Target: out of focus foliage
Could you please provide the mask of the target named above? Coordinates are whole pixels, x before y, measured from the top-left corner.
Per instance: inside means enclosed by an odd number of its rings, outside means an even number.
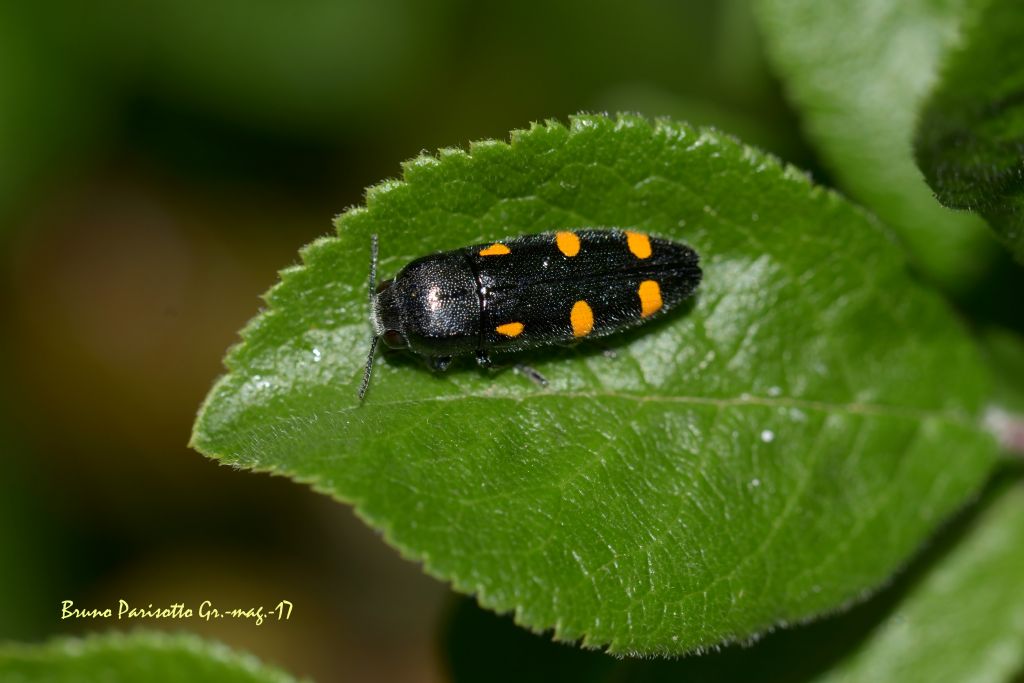
[[[973,1],[789,4],[799,21],[773,21],[763,6],[758,27],[749,0],[691,1],[474,3],[470,0],[305,2],[161,0],[0,4],[0,309],[5,317],[0,343],[0,403],[7,429],[0,432],[0,638],[28,641],[98,626],[57,619],[60,599],[102,604],[121,597],[148,602],[286,595],[295,602],[297,619],[272,632],[222,623],[184,626],[316,680],[433,681],[446,669],[433,645],[445,589],[399,558],[346,510],[283,478],[247,476],[199,458],[185,447],[196,406],[221,368],[221,355],[300,246],[331,231],[331,216],[362,202],[363,188],[400,173],[400,162],[441,146],[455,146],[579,111],[633,111],[717,127],[796,166],[866,205],[900,235],[917,269],[953,293],[960,317],[985,333],[1003,404],[1018,407],[1024,323],[1020,314],[1021,272],[971,218],[941,210],[915,173],[909,151],[912,124]],[[869,627],[827,639],[836,658],[863,641],[869,654],[890,641],[865,640]],[[1008,600],[996,620],[967,619],[1008,635],[1015,604]],[[707,666],[729,672],[743,663],[707,659]],[[768,66],[761,30],[771,47],[775,71]],[[1001,588],[988,571],[980,590]],[[900,635],[898,619],[877,636]],[[918,560],[941,570],[940,554]],[[782,669],[792,654],[768,655]],[[912,591],[924,569],[903,579]],[[1002,519],[1002,506],[980,520]]]

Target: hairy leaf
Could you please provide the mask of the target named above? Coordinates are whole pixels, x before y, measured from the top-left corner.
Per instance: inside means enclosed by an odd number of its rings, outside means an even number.
[[[928,101],[918,125],[915,147],[919,165],[942,203],[950,207],[981,212],[1019,261],[1024,262],[1024,42],[1024,13],[1019,2],[1012,0],[990,0],[972,23],[962,44],[947,58],[939,86]]]
[[[807,132],[844,188],[871,208],[895,230],[923,272],[950,289],[961,290],[984,271],[987,243],[984,224],[976,217],[951,211],[938,205],[916,166],[911,151],[912,132],[922,103],[936,75],[941,58],[952,43],[969,0],[864,0],[860,2],[821,2],[817,0],[760,0],[756,6],[770,56],[802,116]]]
[[[846,658],[823,680],[838,683],[897,681],[929,683],[940,681],[969,681],[998,683],[1011,680],[1024,669],[1024,596],[1021,573],[1024,562],[1024,546],[1019,542],[1024,534],[1024,488],[1019,481],[996,498],[971,527],[956,548],[919,582],[893,612]]]
[[[61,638],[42,645],[0,644],[0,680],[24,683],[77,683],[81,681],[94,681],[106,683],[185,683],[290,683],[296,680],[280,671],[266,667],[253,656],[236,652],[222,645],[205,641],[193,636],[139,632],[131,634],[114,632],[82,638]]]
[[[632,117],[580,116],[568,128],[552,123],[513,133],[511,144],[489,141],[408,162],[403,179],[370,190],[366,205],[338,218],[338,236],[313,243],[266,298],[270,308],[249,324],[198,418],[192,442],[201,451],[236,466],[285,474],[350,503],[406,555],[495,611],[514,610],[519,623],[622,653],[677,653],[756,633],[848,604],[885,579],[939,522],[971,495],[993,463],[994,443],[977,425],[989,378],[976,350],[940,299],[912,282],[898,249],[870,216],[768,157],[716,133]],[[436,377],[414,359],[393,355],[381,363],[364,405],[355,398],[370,332],[365,294],[369,235],[380,234],[385,278],[415,256],[517,234],[584,226],[624,226],[686,241],[701,255],[705,278],[691,309],[615,338],[612,359],[597,344],[525,355],[551,382],[544,390],[510,372],[488,374],[467,363]]]
[[[447,631],[445,643],[452,679],[458,683],[476,681],[575,681],[652,683],[674,681],[788,683],[876,683],[883,680],[913,683],[1009,682],[1024,668],[1024,592],[1020,591],[1024,549],[1019,540],[1024,532],[1024,483],[1017,472],[990,489],[979,509],[945,532],[940,542],[893,586],[848,613],[788,631],[772,634],[750,647],[729,647],[704,656],[670,660],[619,660],[597,653],[576,650],[515,628],[509,620],[482,612],[467,600],[457,606]]]

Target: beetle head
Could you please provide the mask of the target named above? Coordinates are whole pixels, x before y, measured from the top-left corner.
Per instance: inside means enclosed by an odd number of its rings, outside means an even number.
[[[372,307],[371,318],[375,336],[380,337],[389,348],[398,349],[404,349],[409,347],[408,341],[404,332],[404,328],[394,285],[394,280],[387,280],[380,283],[372,299]]]

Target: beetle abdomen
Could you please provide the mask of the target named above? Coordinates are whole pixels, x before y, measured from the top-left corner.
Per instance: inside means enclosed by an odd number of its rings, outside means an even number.
[[[701,279],[697,253],[688,246],[632,231],[590,229],[525,236],[465,249],[480,284],[482,341],[487,349],[512,350],[551,343],[567,342],[610,334],[667,312],[691,295]]]

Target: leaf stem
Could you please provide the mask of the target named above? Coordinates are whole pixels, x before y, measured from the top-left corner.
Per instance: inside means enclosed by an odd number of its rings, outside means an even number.
[[[1013,413],[999,407],[992,407],[987,410],[984,422],[989,431],[995,436],[1004,450],[1009,453],[1019,456],[1024,456],[1024,414]]]

